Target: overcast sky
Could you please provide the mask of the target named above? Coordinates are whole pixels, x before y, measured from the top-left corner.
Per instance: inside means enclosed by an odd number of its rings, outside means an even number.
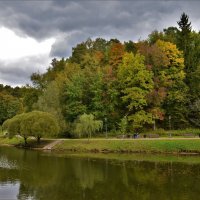
[[[171,26],[176,26],[182,12],[186,12],[189,16],[193,29],[200,31],[200,1],[196,0],[180,1],[158,0],[150,1],[152,0],[114,1],[98,0],[94,1],[90,0],[69,1],[65,0],[46,1],[38,0],[33,1],[29,0],[9,0],[0,2],[0,83],[14,86],[18,85],[20,86],[30,82],[30,75],[34,72],[44,72],[53,58],[67,57],[71,55],[71,48],[80,42],[90,38],[102,37],[106,39],[116,38],[122,41],[129,40],[137,41],[139,39],[144,39],[155,29],[159,30]]]

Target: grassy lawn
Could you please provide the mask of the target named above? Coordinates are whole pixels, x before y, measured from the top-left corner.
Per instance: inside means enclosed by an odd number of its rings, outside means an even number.
[[[81,139],[65,140],[58,144],[54,147],[54,150],[61,151],[65,151],[88,152],[122,152],[155,153],[200,153],[200,139],[196,138],[197,139],[179,139],[173,138],[175,139],[141,139],[143,140],[137,139],[135,140],[131,139],[127,140],[119,139],[111,140],[113,139],[90,139],[92,140]]]
[[[89,141],[86,139],[64,139],[54,146],[53,150],[57,151],[86,152],[92,152],[127,153],[196,153],[200,154],[200,138],[160,138],[158,139],[90,139]],[[24,142],[23,138],[15,137],[11,139],[2,137],[0,137],[0,145],[12,145],[24,147]],[[55,140],[41,140],[41,143],[38,145],[35,139],[28,139],[28,147],[33,148],[41,148],[50,143]]]
[[[24,142],[22,138],[16,137],[10,138],[12,139],[5,137],[0,137],[0,145],[18,145],[23,143]]]
[[[0,145],[10,145],[20,147],[25,147],[24,144],[24,139],[20,137],[14,136],[16,137],[11,138],[5,137],[0,136]],[[28,143],[26,147],[33,148],[42,148],[46,145],[52,142],[52,140],[44,139],[41,140],[40,144],[37,143],[36,139],[28,138],[27,143]]]

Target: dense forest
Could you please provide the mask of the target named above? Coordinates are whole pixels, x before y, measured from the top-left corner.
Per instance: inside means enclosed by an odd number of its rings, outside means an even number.
[[[200,126],[200,36],[200,32],[194,31],[187,15],[184,12],[177,23],[177,27],[169,27],[161,31],[152,31],[146,40],[138,41],[137,42],[129,41],[122,42],[117,39],[111,39],[108,41],[102,38],[90,39],[79,44],[72,49],[72,54],[69,58],[53,59],[46,72],[42,74],[34,72],[31,76],[32,86],[28,85],[21,87],[17,87],[13,88],[9,86],[0,85],[0,125],[6,120],[18,114],[35,110],[48,112],[54,115],[58,121],[61,132],[60,134],[64,136],[73,136],[74,132],[74,127],[77,122],[78,117],[84,113],[91,114],[98,120],[103,121],[103,130],[107,129],[112,132],[116,133],[121,130],[126,132],[151,130],[160,128],[165,129],[181,129]]]

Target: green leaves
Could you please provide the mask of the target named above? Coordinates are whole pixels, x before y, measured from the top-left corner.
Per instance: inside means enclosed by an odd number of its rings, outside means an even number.
[[[65,118],[71,122],[73,122],[76,118],[79,115],[85,113],[87,108],[85,104],[85,82],[86,78],[80,73],[75,73],[71,78],[65,85],[65,86],[62,97],[63,111]]]
[[[191,40],[190,36],[191,28],[192,30],[191,23],[190,21],[189,23],[189,16],[184,13],[183,13],[180,18],[180,21],[177,22],[181,31],[177,32],[179,33],[178,42],[178,46],[179,46],[181,50],[183,50],[185,56],[187,56],[189,48],[189,44]]]
[[[25,113],[18,115],[17,115],[12,118],[5,121],[3,125],[3,129],[6,130],[11,137],[18,134],[25,138],[25,142],[27,138],[27,137],[32,136],[39,138],[46,136],[53,136],[57,135],[59,131],[59,127],[57,122],[53,115],[52,115],[48,113],[37,111],[32,111],[34,112]]]
[[[0,124],[1,124],[6,120],[10,118],[11,118],[17,114],[20,114],[18,113],[22,112],[23,108],[22,104],[18,98],[11,96],[13,95],[9,95],[1,93],[0,94]]]
[[[103,125],[103,122],[100,120],[95,120],[94,115],[90,114],[86,114],[84,113],[83,115],[79,116],[76,123],[75,124],[75,133],[79,135],[79,137],[82,135],[88,135],[88,139],[90,137],[91,139],[91,134],[98,130],[102,129]]]
[[[118,123],[120,131],[123,135],[127,133],[126,132],[128,127],[128,121],[127,116],[124,116],[120,121],[119,125]]]
[[[167,94],[165,98],[163,103],[163,107],[165,110],[166,115],[172,115],[173,117],[173,126],[176,127],[183,126],[183,124],[180,125],[180,121],[186,123],[186,117],[187,113],[185,108],[187,104],[187,96],[188,88],[184,81],[185,77],[184,66],[184,60],[182,52],[177,49],[176,45],[173,44],[168,42],[161,41],[159,40],[156,44],[161,51],[166,55],[168,60],[168,64],[164,67],[166,68],[161,68],[160,73],[162,75],[158,75],[158,78],[163,81],[163,86],[165,86]]]
[[[135,86],[144,90],[151,90],[153,87],[152,75],[154,75],[148,70],[147,70],[144,64],[144,58],[142,55],[138,54],[135,55],[131,53],[126,53],[123,58],[122,63],[118,70],[118,77],[122,87],[126,87],[126,86],[130,87]]]
[[[141,111],[137,111],[134,115],[130,115],[128,118],[129,120],[133,122],[133,128],[140,128],[144,126],[146,124],[153,124],[154,121],[153,116],[152,114],[144,111],[145,110],[139,110]]]
[[[200,34],[195,31],[191,32],[191,24],[187,15],[183,13],[179,22],[180,30],[175,27],[169,27],[162,32],[155,31],[150,34],[147,40],[135,42],[130,41],[122,43],[116,39],[111,39],[110,41],[100,38],[93,40],[89,39],[79,44],[72,49],[72,57],[59,60],[53,59],[46,73],[42,74],[34,73],[31,77],[34,87],[28,86],[21,90],[17,88],[13,91],[10,86],[5,86],[0,85],[0,123],[11,117],[23,111],[28,112],[35,109],[53,114],[58,120],[63,134],[71,134],[73,132],[72,125],[78,117],[86,113],[90,113],[98,119],[102,120],[108,118],[108,130],[116,130],[119,124],[123,122],[123,116],[127,116],[127,120],[132,124],[134,128],[145,126],[147,127],[156,120],[158,126],[164,128],[168,127],[167,123],[168,115],[172,116],[172,124],[176,129],[184,124],[187,126],[187,113],[189,102],[194,102],[199,98],[200,82]],[[11,91],[7,94],[15,94],[18,99],[10,96],[6,96],[5,91]],[[36,127],[45,128],[38,122]],[[23,110],[20,110],[21,102],[23,102]],[[24,130],[28,130],[28,126],[24,126]]]
[[[143,114],[146,113],[143,109],[148,105],[147,100],[147,96],[151,91],[153,88],[153,75],[151,71],[147,70],[144,64],[144,58],[142,55],[138,54],[135,55],[131,53],[126,53],[123,58],[122,63],[122,64],[119,68],[118,73],[118,77],[120,85],[122,96],[123,101],[127,104],[128,112],[131,113],[131,114],[128,119],[134,122],[136,127],[138,127],[142,124],[147,123],[152,123],[152,121],[146,119],[150,118],[145,116],[151,114]]]

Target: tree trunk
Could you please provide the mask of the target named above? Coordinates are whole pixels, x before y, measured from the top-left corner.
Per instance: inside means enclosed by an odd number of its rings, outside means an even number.
[[[153,125],[153,129],[155,132],[156,128],[156,121],[154,121]]]
[[[37,144],[40,144],[40,141],[41,137],[39,135],[37,138]]]
[[[24,137],[24,143],[26,147],[27,145],[27,137]]]

